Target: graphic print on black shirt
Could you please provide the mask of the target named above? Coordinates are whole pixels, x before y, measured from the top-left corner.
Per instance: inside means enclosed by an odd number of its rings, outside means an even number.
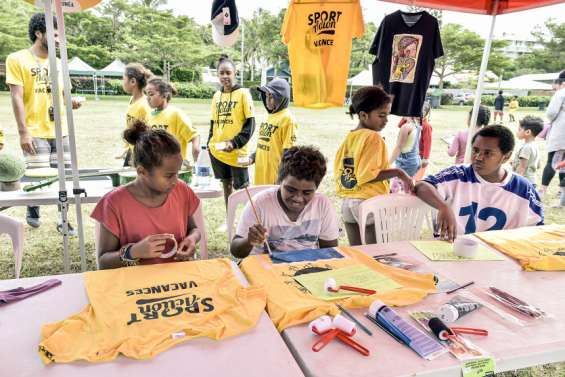
[[[385,17],[382,22],[374,39],[369,52],[377,57],[372,65],[373,77],[373,84],[382,85],[385,90],[394,96],[391,113],[400,116],[421,116],[421,111],[435,63],[435,59],[443,56],[443,50],[438,23],[436,19],[425,11],[409,14],[398,11]],[[402,17],[408,15],[421,15],[410,27]]]

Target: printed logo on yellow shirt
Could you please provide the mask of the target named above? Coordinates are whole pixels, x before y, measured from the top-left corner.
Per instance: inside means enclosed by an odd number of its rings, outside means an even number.
[[[276,132],[279,126],[263,122],[260,126],[258,141],[257,148],[266,151],[270,151],[270,148],[269,144],[271,139]]]
[[[355,169],[354,158],[350,157],[345,157],[343,160],[343,168],[341,176],[341,183],[344,188],[350,189],[354,188],[357,184],[357,179],[355,175]]]
[[[216,106],[216,111],[218,118],[217,120],[219,127],[223,128],[227,124],[232,124],[235,122],[231,119],[232,113],[238,102],[239,101],[226,100],[228,101],[219,101],[215,104]]]
[[[130,313],[130,319],[127,323],[127,326],[147,320],[155,320],[161,318],[170,318],[181,314],[184,312],[194,314],[202,312],[210,312],[214,310],[214,305],[212,305],[212,297],[198,297],[197,295],[186,292],[174,295],[174,291],[185,290],[198,287],[195,281],[171,283],[125,291],[126,296],[139,295],[144,295],[145,298],[139,299],[134,302],[137,306],[138,312]],[[171,295],[163,297],[147,298],[147,295],[164,293],[165,292],[171,292]]]
[[[30,70],[32,78],[35,81],[36,85],[34,89],[34,93],[39,94],[51,94],[51,88],[49,78],[49,72],[47,67],[37,67],[35,68],[31,68]]]
[[[333,38],[325,37],[335,35],[338,22],[343,12],[334,10],[328,11],[318,11],[308,14],[308,26],[310,26],[310,34],[306,37],[312,39],[313,35],[323,37],[313,41],[312,47],[333,46],[334,42]]]

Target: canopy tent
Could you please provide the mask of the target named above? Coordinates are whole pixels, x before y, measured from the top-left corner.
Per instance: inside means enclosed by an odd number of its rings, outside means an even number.
[[[117,59],[113,61],[107,66],[97,72],[98,75],[104,77],[122,77],[124,73],[125,65],[121,60]]]
[[[84,235],[81,206],[81,195],[86,191],[80,188],[80,182],[79,178],[74,121],[72,111],[72,100],[70,95],[64,95],[64,104],[60,103],[59,95],[52,95],[54,111],[57,152],[59,187],[59,204],[61,212],[64,260],[64,269],[67,274],[70,270],[69,261],[69,232],[67,216],[68,208],[63,148],[62,121],[59,110],[65,105],[70,151],[71,166],[73,181],[73,193],[75,201],[81,263],[81,270],[86,272],[86,263],[84,241]],[[59,44],[64,93],[71,93],[71,88],[66,43],[65,24],[63,11],[74,12],[89,8],[100,2],[102,0],[26,0],[27,2],[44,7],[48,45],[49,77],[53,93],[60,93],[59,78],[54,33],[53,10],[54,5],[60,40]]]
[[[390,2],[430,8],[435,8],[445,10],[469,13],[473,13],[491,15],[496,15],[510,13],[520,11],[556,4],[562,3],[564,0],[503,0],[499,1],[493,0],[383,0]]]
[[[552,90],[552,85],[536,81],[520,78],[514,78],[509,80],[496,83],[488,83],[484,85],[484,88],[489,89],[507,89],[512,90],[516,89],[533,90]]]
[[[71,75],[89,76],[93,76],[96,74],[96,70],[89,65],[77,56],[76,56],[70,60],[68,66],[70,76]]]
[[[497,15],[541,7],[564,2],[561,0],[384,0],[384,1],[409,5],[470,13],[486,14],[492,16],[489,34],[484,48],[474,100],[470,124],[476,124],[486,70],[490,53],[496,18]],[[472,136],[479,130],[473,126],[470,130],[471,133],[467,139],[467,143],[465,157],[465,162],[470,162]]]

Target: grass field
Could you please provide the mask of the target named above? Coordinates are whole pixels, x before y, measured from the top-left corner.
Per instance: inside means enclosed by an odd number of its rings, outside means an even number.
[[[108,168],[121,166],[121,161],[114,158],[122,144],[120,137],[124,122],[124,114],[127,104],[127,97],[108,97],[98,101],[89,98],[82,108],[75,112],[78,159],[80,167]],[[333,157],[345,135],[356,124],[346,113],[346,109],[311,110],[292,108],[299,123],[298,144],[316,144],[328,159],[329,171],[321,186],[321,190],[331,198],[337,208],[339,208],[332,181]],[[55,230],[56,220],[56,207],[41,207],[42,225],[39,229],[25,228],[25,253],[23,258],[22,277],[63,273],[62,238]],[[464,127],[469,108],[456,106],[432,111],[431,122],[434,130],[431,163],[427,171],[432,173],[452,164],[454,159],[446,155],[447,146],[439,138],[451,135]],[[222,198],[204,201],[204,211],[208,226],[210,257],[230,256],[226,247],[227,239],[226,234],[215,231],[225,220],[225,208]],[[9,99],[8,93],[0,93],[0,123],[6,135],[6,152],[20,154],[19,141]],[[176,99],[173,103],[186,111],[202,136],[207,137],[209,125],[209,101]],[[553,180],[550,190],[544,199],[546,214],[546,223],[565,223],[565,210],[550,207],[557,204],[557,180]],[[83,205],[88,269],[95,269],[93,222],[89,217],[94,205]],[[0,279],[14,278],[14,261],[8,239],[4,236],[0,240]],[[565,376],[565,366],[558,364],[503,374],[507,376]],[[388,125],[382,133],[386,140],[390,150],[396,137],[398,118],[391,115]],[[78,249],[78,238],[71,239],[71,268],[73,272],[80,272],[80,261]],[[25,220],[25,207],[7,209],[2,213]],[[518,119],[527,114],[543,116],[542,112],[532,109],[519,109]],[[266,113],[261,103],[256,103],[256,115],[258,120],[262,120]],[[76,224],[74,206],[68,212],[72,223]],[[545,156],[545,144],[539,141],[540,152]],[[516,130],[518,124],[510,124],[511,129]],[[341,238],[340,243],[345,244],[346,240]],[[250,144],[255,145],[255,138]]]

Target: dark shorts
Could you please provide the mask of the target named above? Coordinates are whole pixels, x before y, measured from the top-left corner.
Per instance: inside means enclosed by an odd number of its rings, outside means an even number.
[[[234,189],[238,190],[249,185],[249,178],[248,171],[247,167],[235,167],[224,163],[215,158],[211,152],[210,154],[211,163],[215,178],[224,181],[228,181],[233,183]]]

